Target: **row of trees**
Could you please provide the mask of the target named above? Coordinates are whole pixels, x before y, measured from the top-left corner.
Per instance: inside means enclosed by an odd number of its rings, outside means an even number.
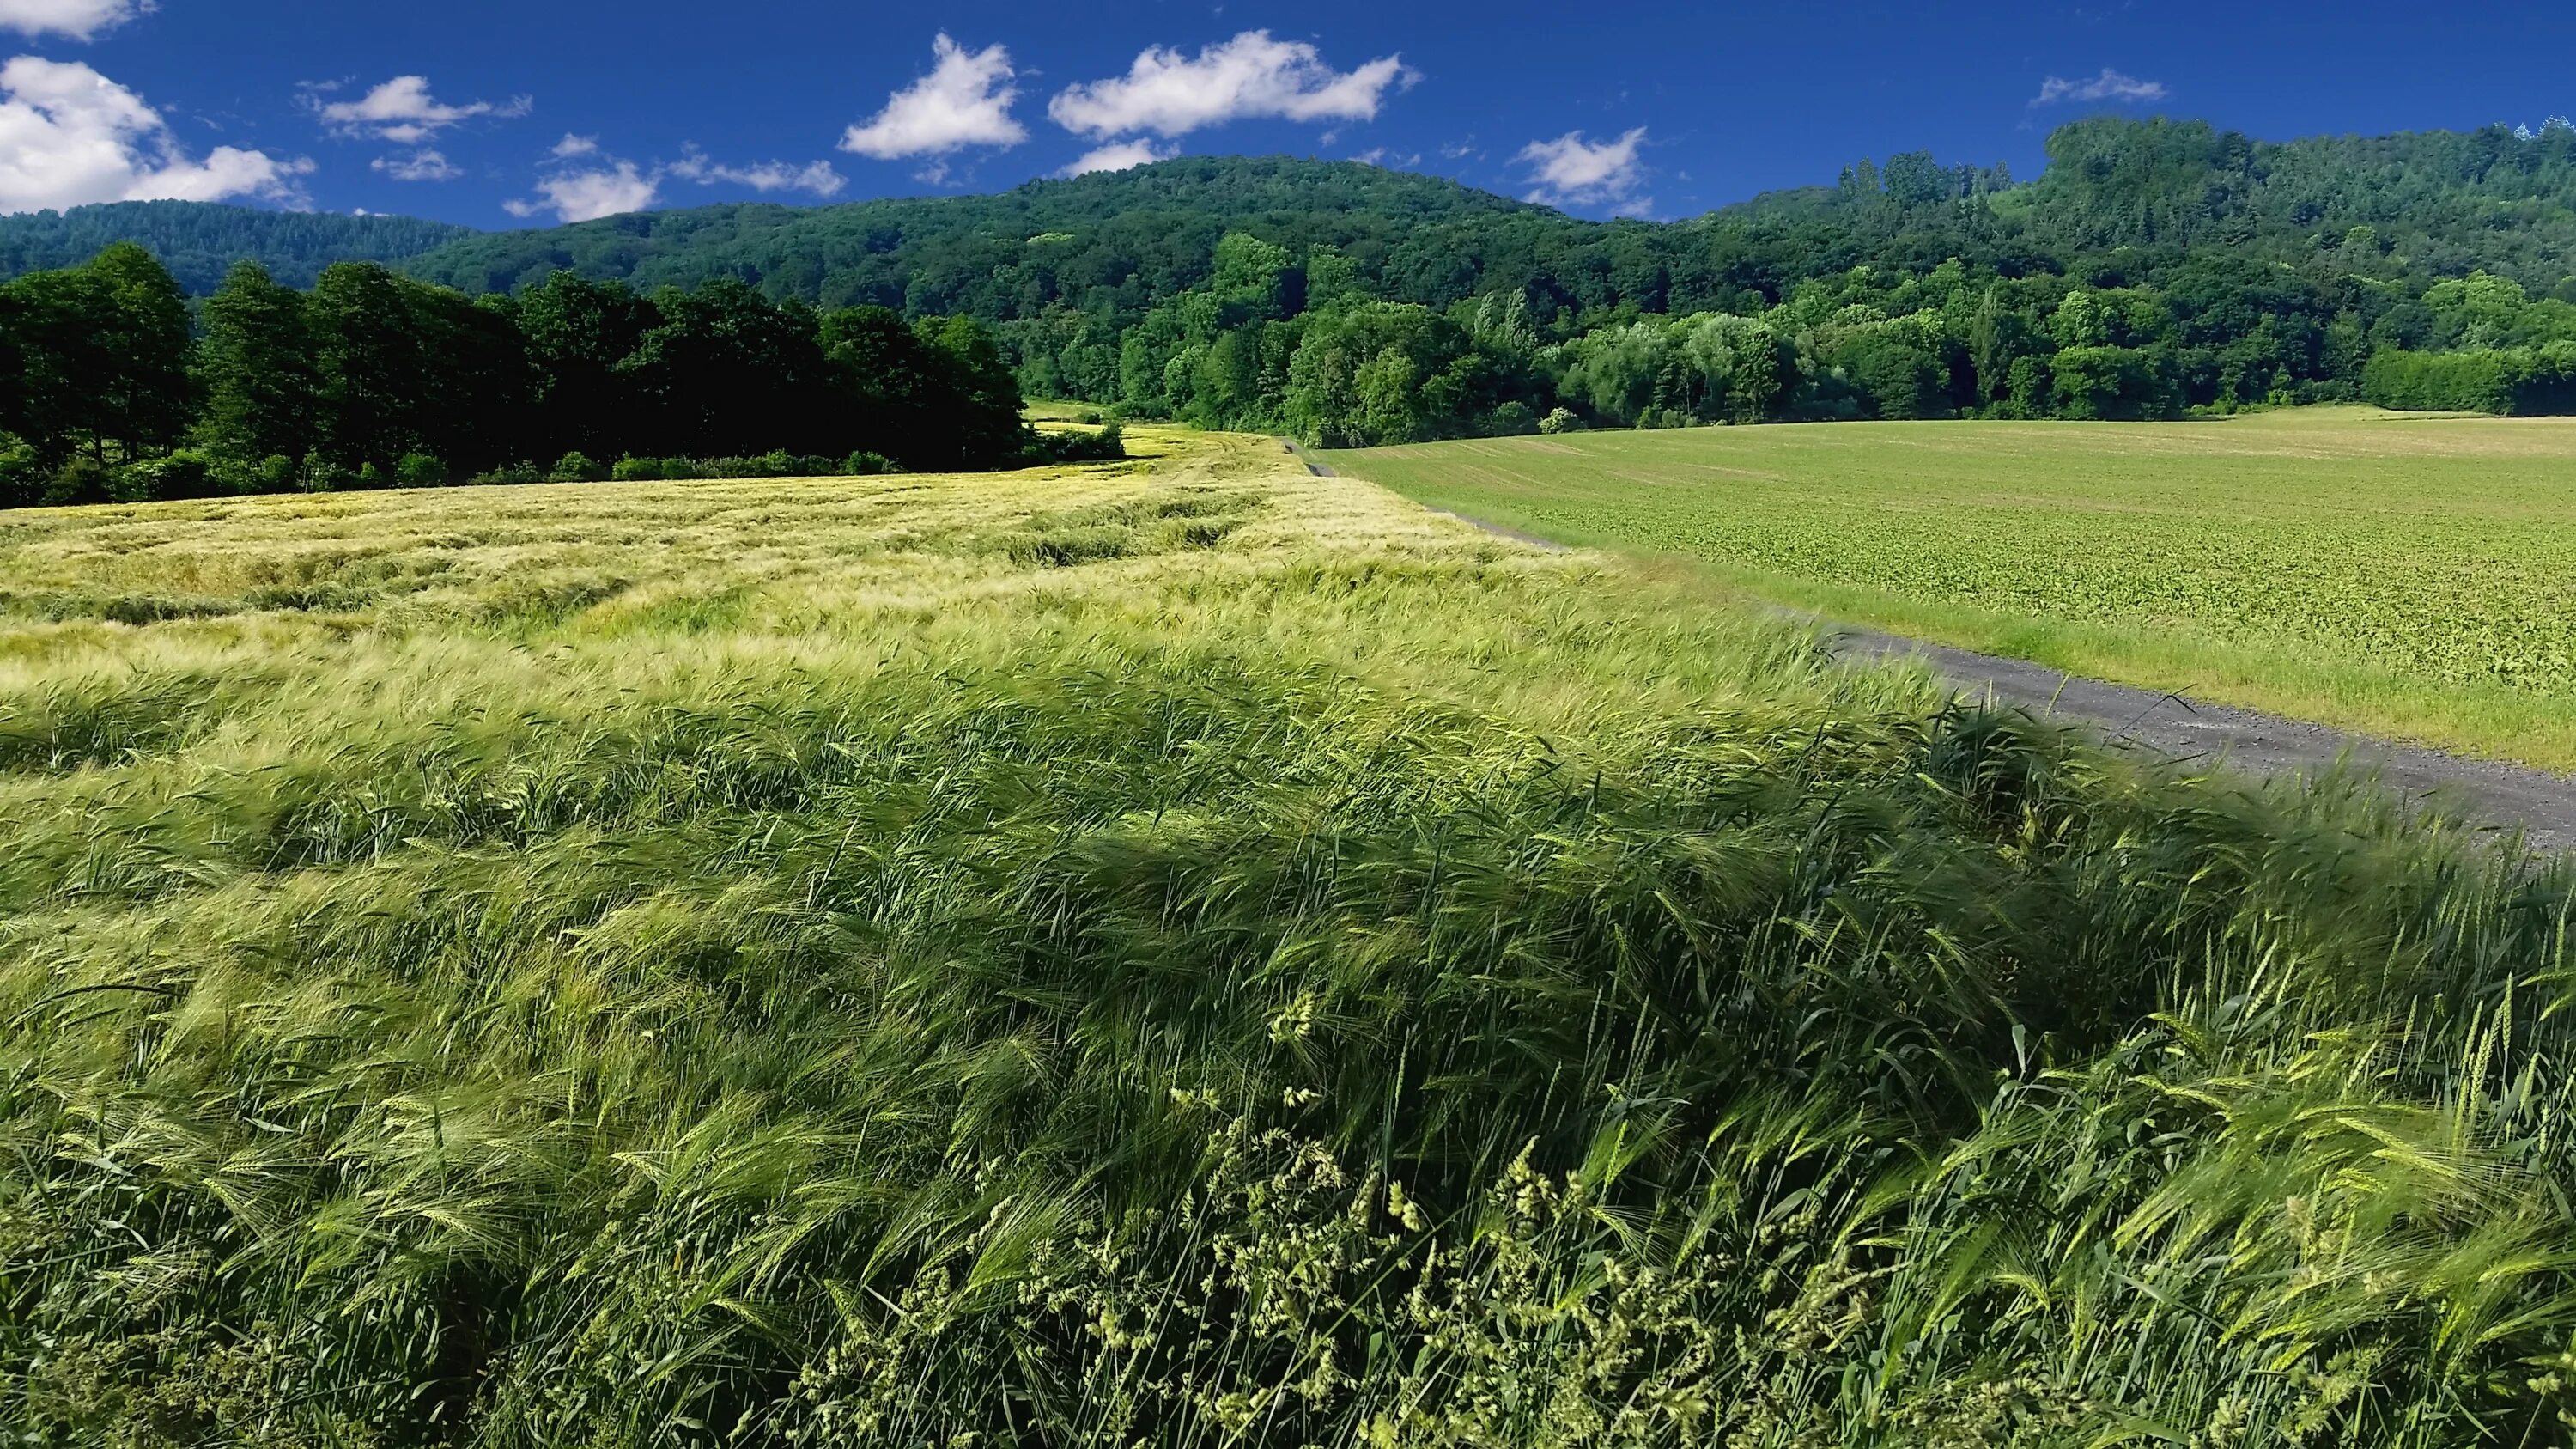
[[[2576,303],[2481,271],[2421,290],[2257,263],[2219,251],[2155,269],[2115,255],[2068,274],[2003,275],[1950,257],[1918,272],[1863,266],[1799,283],[1775,304],[1749,292],[1737,307],[1666,316],[1631,308],[1572,314],[1522,292],[1495,292],[1436,308],[1371,296],[1353,259],[1329,247],[1303,254],[1240,232],[1215,244],[1211,280],[1129,320],[1068,314],[1001,327],[1026,388],[1214,426],[1292,431],[1319,442],[1368,444],[1564,427],[1963,417],[2138,419],[2364,397],[2387,404],[2525,412],[2566,410],[2547,347],[2576,341]],[[2454,384],[2397,386],[2390,379],[2436,371]],[[2475,361],[2416,364],[2408,359],[2453,352]],[[2457,401],[2472,377],[2486,379],[2476,402]],[[2378,244],[2359,235],[2342,243],[2357,252]]]
[[[256,263],[239,264],[196,310],[165,267],[139,245],[116,243],[82,266],[31,274],[0,288],[0,484],[8,502],[435,482],[467,477],[606,476],[590,458],[675,460],[780,457],[813,472],[821,459],[852,471],[985,469],[1038,459],[1049,449],[1024,426],[1016,374],[987,327],[965,317],[908,322],[882,307],[818,312],[726,279],[649,295],[560,273],[516,296],[474,298],[363,262],[328,266],[308,292],[281,285]]]
[[[1323,249],[1303,257],[1244,233],[1220,241],[1212,279],[1124,327],[1089,317],[1005,328],[1028,388],[1212,426],[1290,431],[1320,442],[1358,445],[1558,428],[1965,416],[2128,420],[2353,395],[2373,342],[2358,322],[2271,299],[2243,304],[2259,314],[2238,326],[2239,287],[2168,292],[2145,285],[2093,285],[2056,276],[1980,276],[1953,258],[1920,275],[1888,275],[1868,267],[1802,284],[1781,304],[1668,316],[1625,310],[1586,320],[1544,311],[1524,293],[1495,293],[1440,309],[1368,296],[1347,258]]]

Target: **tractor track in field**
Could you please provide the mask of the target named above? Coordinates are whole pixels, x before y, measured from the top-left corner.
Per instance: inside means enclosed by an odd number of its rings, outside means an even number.
[[[2185,765],[2207,762],[2268,778],[2314,778],[2339,773],[2375,779],[2416,808],[2437,801],[2447,816],[2503,831],[2519,831],[2531,850],[2554,853],[2576,847],[2576,779],[2509,764],[2466,757],[2188,697],[2182,690],[2163,692],[2091,679],[2023,660],[1978,653],[1801,615],[1834,639],[1840,657],[1857,664],[1923,663],[1962,696],[2086,726],[2115,747],[2147,750]],[[1565,547],[1537,536],[1452,513],[1442,513],[1490,533],[1553,552]],[[1292,443],[1290,449],[1317,476],[1339,476],[1331,467]]]

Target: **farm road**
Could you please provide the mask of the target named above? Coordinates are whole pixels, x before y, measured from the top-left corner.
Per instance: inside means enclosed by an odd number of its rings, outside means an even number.
[[[2521,829],[2530,848],[2548,853],[2576,848],[2576,779],[2367,737],[2283,717],[2073,676],[2041,665],[1817,621],[1834,632],[1842,657],[1862,664],[1920,660],[1962,695],[2092,727],[2113,745],[2147,749],[2183,763],[2210,761],[2266,777],[2316,777],[2339,769],[2375,778],[2414,805],[2439,800],[2450,816],[2505,830]],[[1547,540],[1459,515],[1447,514],[1495,534],[1552,551],[1562,547]],[[1318,476],[1336,476],[1330,467],[1291,444],[1298,457]]]

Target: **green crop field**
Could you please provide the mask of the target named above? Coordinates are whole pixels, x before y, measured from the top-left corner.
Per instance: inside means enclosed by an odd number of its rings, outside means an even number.
[[[1607,433],[1402,447],[1332,455],[1337,466],[1440,508],[1573,543],[1651,550],[1704,560],[1734,591],[1838,618],[2114,679],[2565,770],[2576,760],[2576,421],[2411,418],[2357,409],[2318,409],[2164,425],[1944,423]]]
[[[2351,797],[2180,777],[1937,696],[1918,672],[1841,668],[1793,621],[1709,601],[1704,581],[1496,539],[1355,480],[1310,478],[1267,441],[1138,429],[1139,462],[1012,475],[459,489],[14,512],[0,519],[0,1445],[336,1449],[786,1446],[2447,1446],[2558,1444],[2576,1421],[2576,1027],[2571,872]],[[1661,456],[1677,504],[1704,499],[1725,436],[1451,451],[1512,464]],[[1844,431],[1761,435],[1775,456],[1866,439],[2016,437],[2063,454],[2083,433]],[[2293,431],[2138,432],[2153,459]],[[1924,487],[1921,568],[1960,527]],[[2461,432],[2461,477],[2524,432]]]

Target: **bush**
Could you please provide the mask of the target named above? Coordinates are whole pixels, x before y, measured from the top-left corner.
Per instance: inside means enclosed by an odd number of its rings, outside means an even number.
[[[0,433],[0,509],[34,505],[43,495],[47,479],[39,454],[33,445],[11,434]]]
[[[310,493],[328,493],[344,491],[352,485],[353,479],[346,469],[317,455],[309,456],[300,468],[297,479],[297,490]]]
[[[162,457],[135,461],[116,469],[109,485],[110,496],[117,502],[136,503],[203,498],[240,490],[221,485],[214,460],[200,450],[179,450]]]
[[[2447,353],[2419,353],[2390,348],[2377,352],[2364,370],[2361,390],[2364,400],[2392,410],[2482,412],[2506,417],[2576,414],[2576,344],[2555,343],[2539,348],[2485,349]]]
[[[2074,420],[2134,420],[2176,417],[2180,413],[2179,400],[2166,358],[2143,350],[2104,346],[2062,348],[2052,361],[2054,408],[2059,416]]]
[[[1539,423],[1539,432],[1548,436],[1583,431],[1586,425],[1581,417],[1567,408],[1557,407],[1549,412]]]
[[[853,452],[843,464],[840,471],[842,476],[874,476],[901,473],[902,469],[883,455],[868,451]]]
[[[605,481],[610,473],[578,450],[566,453],[549,472],[548,481],[560,483]]]
[[[369,461],[362,464],[350,485],[357,490],[366,491],[382,489],[387,486],[388,480],[383,470],[374,462]]]
[[[470,481],[479,485],[509,486],[537,484],[546,481],[545,471],[531,462],[521,462],[504,466],[476,476]]]
[[[1029,464],[1039,466],[1124,459],[1128,456],[1123,443],[1123,427],[1114,421],[1095,433],[1063,432],[1035,433],[1023,454]]]
[[[38,501],[45,506],[76,506],[110,501],[113,479],[106,465],[86,454],[76,454],[58,467],[47,481]]]
[[[406,488],[428,488],[445,486],[450,477],[447,465],[435,456],[419,453],[406,454],[397,464],[394,473],[396,485]]]
[[[298,461],[283,454],[274,454],[235,475],[236,491],[246,494],[284,493],[297,490]]]

